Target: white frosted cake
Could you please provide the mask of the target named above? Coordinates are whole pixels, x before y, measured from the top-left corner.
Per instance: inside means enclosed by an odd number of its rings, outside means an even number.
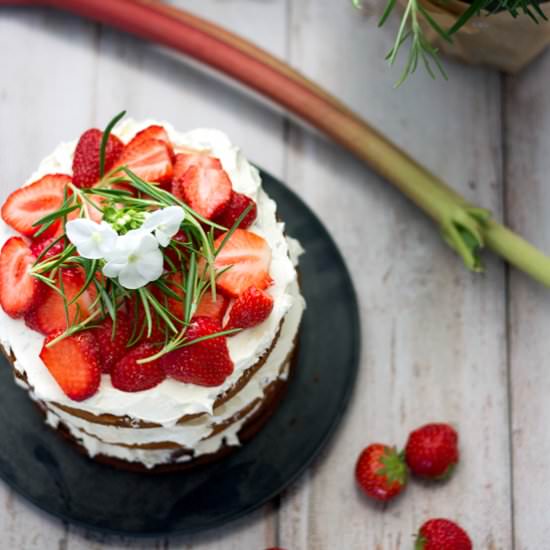
[[[208,129],[179,133],[169,123],[123,121],[116,124],[102,145],[103,132],[89,129],[79,140],[60,144],[21,188],[13,192],[3,206],[0,233],[0,342],[14,369],[16,380],[45,413],[47,423],[77,443],[90,456],[119,466],[158,467],[188,465],[213,458],[240,444],[239,433],[254,432],[276,407],[288,376],[304,306],[295,270],[302,247],[285,234],[284,223],[277,218],[277,204],[263,191],[259,173],[221,131]]]

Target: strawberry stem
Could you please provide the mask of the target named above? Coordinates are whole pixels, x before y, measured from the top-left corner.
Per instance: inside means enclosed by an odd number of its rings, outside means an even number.
[[[107,2],[80,0],[40,0],[33,2],[66,10],[175,49],[219,70],[249,86],[298,115],[346,148],[399,189],[438,224],[446,241],[462,258],[466,266],[475,272],[482,269],[479,252],[486,245],[510,263],[550,287],[550,259],[515,233],[491,219],[489,212],[470,204],[441,180],[406,154],[336,99],[281,61],[227,30],[177,8],[150,0],[111,0]]]

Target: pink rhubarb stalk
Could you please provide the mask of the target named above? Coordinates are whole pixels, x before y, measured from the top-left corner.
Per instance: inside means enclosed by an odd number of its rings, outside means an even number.
[[[63,9],[176,50],[219,70],[254,89],[297,115],[332,138],[365,162],[380,175],[392,183],[429,215],[440,227],[444,238],[461,256],[469,269],[482,270],[477,251],[484,246],[488,246],[512,264],[546,285],[550,286],[550,259],[513,232],[491,219],[490,213],[469,203],[440,179],[418,163],[331,95],[280,60],[240,37],[216,25],[182,10],[154,0],[0,0],[0,5],[40,5]]]

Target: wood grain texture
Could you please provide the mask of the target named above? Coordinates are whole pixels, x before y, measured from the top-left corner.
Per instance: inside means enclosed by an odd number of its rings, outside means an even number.
[[[293,126],[290,135],[287,179],[327,223],[346,257],[358,291],[363,315],[363,350],[361,372],[349,415],[328,449],[311,470],[309,480],[284,498],[280,521],[282,547],[296,550],[337,548],[391,550],[412,548],[411,536],[422,521],[434,515],[456,518],[468,529],[479,548],[511,548],[507,379],[503,265],[490,261],[488,278],[473,276],[462,269],[458,260],[442,243],[431,225],[409,204],[341,150]],[[451,85],[418,77],[396,92],[390,89],[396,74],[390,74],[381,60],[392,36],[391,31],[374,32],[373,21],[363,20],[337,2],[315,0],[292,3],[290,61],[341,98],[472,199],[500,214],[500,123],[498,75],[481,70],[449,65]],[[355,456],[368,442],[379,441],[403,445],[409,429],[433,420],[447,420],[456,425],[462,436],[463,461],[453,480],[443,486],[411,484],[406,496],[388,507],[376,507],[362,499],[351,481]]]
[[[60,141],[78,136],[84,127],[100,125],[124,107],[135,118],[169,119],[179,128],[210,126],[224,129],[251,159],[283,179],[316,211],[332,232],[351,269],[361,305],[363,344],[360,377],[344,424],[311,469],[276,502],[231,526],[193,537],[139,541],[118,537],[107,537],[66,526],[30,506],[0,484],[0,547],[29,550],[140,549],[260,550],[277,544],[289,550],[409,550],[416,527],[431,515],[459,519],[481,550],[543,550],[550,535],[547,513],[550,490],[545,459],[550,453],[550,440],[543,419],[549,412],[545,329],[550,329],[547,292],[514,272],[508,280],[502,263],[490,258],[486,277],[469,274],[438,236],[433,226],[394,190],[342,150],[239,87],[152,45],[71,17],[43,10],[3,9],[0,13],[0,51],[17,53],[2,56],[0,78],[0,165],[3,169],[0,199],[27,177],[31,167]],[[394,36],[392,27],[377,31],[374,19],[360,15],[343,0],[173,0],[173,4],[183,6],[243,34],[311,76],[468,197],[503,217],[504,177],[506,216],[514,227],[549,251],[544,205],[548,196],[550,116],[544,110],[550,56],[545,56],[522,76],[508,80],[502,91],[498,73],[447,63],[450,83],[417,75],[399,90],[391,90],[399,71],[389,71],[383,60]],[[362,447],[376,439],[402,446],[410,429],[432,420],[452,421],[461,433],[462,462],[451,482],[443,485],[411,484],[403,498],[388,507],[372,506],[356,490],[352,475],[355,459]],[[501,111],[505,114],[504,175]]]
[[[520,274],[511,272],[509,287],[510,366],[511,378],[514,499],[515,525],[515,549],[520,550],[536,550],[547,547],[550,534],[550,524],[547,513],[550,500],[550,478],[549,474],[550,436],[546,419],[550,413],[550,373],[548,369],[550,317],[550,295],[547,290],[535,284]],[[519,76],[507,79],[505,112],[506,198],[508,220],[512,227],[547,252],[550,251],[550,235],[547,207],[550,202],[549,176],[550,172],[550,114],[548,110],[547,92],[550,81],[550,56],[545,54]]]

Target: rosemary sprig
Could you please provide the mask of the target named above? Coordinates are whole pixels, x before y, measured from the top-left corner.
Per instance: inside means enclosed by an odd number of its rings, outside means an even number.
[[[394,87],[399,87],[417,68],[421,61],[429,75],[435,79],[436,75],[433,66],[435,66],[441,75],[447,80],[447,76],[439,60],[438,51],[427,39],[423,30],[421,21],[428,25],[446,42],[452,43],[452,35],[459,31],[463,26],[475,16],[483,14],[489,16],[495,13],[506,11],[513,17],[517,17],[521,11],[527,15],[536,23],[547,19],[539,4],[539,0],[473,0],[468,8],[456,21],[450,29],[443,29],[430,14],[422,4],[422,0],[407,0],[393,47],[388,53],[386,57],[390,65],[394,64],[399,53],[405,45],[409,44],[408,56],[402,73]],[[382,27],[396,7],[396,0],[388,0],[378,25]],[[362,0],[352,0],[353,5],[357,8],[362,8]]]
[[[100,178],[103,178],[105,170],[105,160],[106,150],[109,138],[113,128],[125,115],[127,111],[122,111],[111,120],[105,129],[103,133],[101,142],[100,146],[99,165]]]

